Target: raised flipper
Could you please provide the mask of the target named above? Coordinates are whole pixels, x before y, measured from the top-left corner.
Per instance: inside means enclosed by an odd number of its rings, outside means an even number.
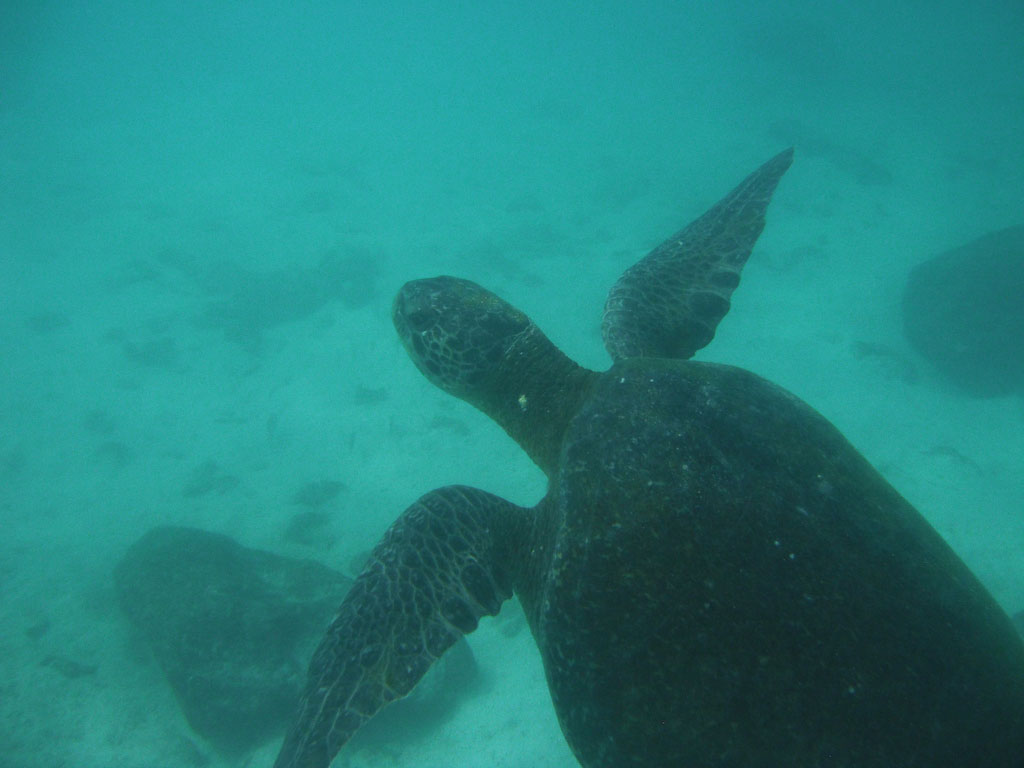
[[[605,306],[602,329],[605,345],[614,360],[643,356],[687,359],[712,340],[717,325],[729,310],[731,293],[739,283],[740,272],[765,224],[765,212],[779,180],[791,164],[794,151],[790,148],[777,155],[750,175],[706,213],[663,243],[626,271],[612,288]]]
[[[528,523],[527,511],[489,493],[463,486],[450,486],[427,493],[402,514],[374,550],[369,562],[349,593],[311,661],[307,685],[295,719],[275,763],[275,768],[325,768],[358,728],[386,704],[409,693],[427,670],[461,635],[474,631],[481,616],[497,614],[503,601],[511,596],[515,561],[513,553]]]

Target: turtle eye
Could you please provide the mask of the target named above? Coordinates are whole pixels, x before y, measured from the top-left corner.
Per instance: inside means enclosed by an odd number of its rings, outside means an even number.
[[[433,325],[433,313],[423,309],[415,309],[404,313],[404,317],[410,329],[418,333],[422,333]]]

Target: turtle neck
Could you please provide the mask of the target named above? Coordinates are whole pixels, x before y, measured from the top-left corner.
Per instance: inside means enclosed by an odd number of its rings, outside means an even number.
[[[563,353],[531,322],[527,329],[513,340],[487,383],[466,399],[496,421],[527,453],[530,457],[550,478],[556,469],[563,438],[571,418],[576,414],[597,373],[578,365]]]

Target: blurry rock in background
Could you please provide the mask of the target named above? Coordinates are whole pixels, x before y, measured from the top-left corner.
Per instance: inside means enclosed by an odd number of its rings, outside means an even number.
[[[163,526],[147,532],[131,547],[115,568],[114,579],[120,605],[163,671],[191,728],[221,753],[237,757],[267,741],[282,736],[295,711],[312,654],[353,580],[315,561],[285,557],[245,547],[226,536],[190,528]],[[420,737],[451,715],[458,700],[475,687],[479,675],[473,653],[463,639],[449,651],[408,697],[389,706],[353,749],[374,749],[384,742],[391,749]]]
[[[352,581],[315,561],[291,559],[243,547],[227,536],[189,528],[159,527],[148,532],[130,548],[113,573],[121,607],[146,641],[171,686],[191,727],[222,752],[239,753],[281,734],[297,703],[312,652]]]
[[[291,499],[293,504],[306,507],[310,509],[317,509],[333,501],[346,486],[343,482],[331,479],[325,479],[306,483],[294,493]]]
[[[211,297],[198,321],[199,326],[221,328],[227,338],[253,351],[258,350],[262,334],[269,329],[285,323],[305,319],[329,304],[338,301],[351,310],[365,305],[375,298],[380,255],[372,251],[357,248],[335,249],[326,252],[315,267],[256,271],[228,262],[221,262],[216,268],[202,272],[198,279]]]
[[[288,323],[306,320],[337,303],[347,310],[359,309],[376,300],[379,278],[386,255],[375,249],[352,244],[342,244],[325,249],[313,264],[255,267],[249,262],[167,247],[150,258],[134,257],[124,264],[112,282],[117,290],[142,285],[158,288],[157,301],[151,295],[148,300],[159,308],[159,297],[173,297],[174,312],[155,315],[140,330],[138,321],[131,327],[109,329],[106,338],[120,345],[125,356],[134,363],[150,367],[174,367],[188,360],[175,342],[179,309],[187,295],[195,302],[194,326],[221,331],[226,339],[257,356],[262,352],[264,335],[268,331]],[[40,313],[25,321],[35,333],[48,333],[64,326],[67,320],[57,313]]]
[[[239,484],[239,478],[227,472],[215,461],[211,459],[207,459],[194,467],[190,472],[182,488],[182,495],[186,498],[198,498],[214,492],[222,494],[230,492]]]
[[[918,265],[910,272],[903,299],[903,314],[906,334],[912,345],[955,385],[964,392],[979,397],[1004,396],[1024,392],[1024,225],[990,233],[976,240],[938,255]]]
[[[331,529],[332,516],[327,511],[316,509],[310,509],[295,514],[290,519],[284,531],[283,539],[291,543],[327,551],[335,544],[337,539]]]
[[[893,174],[870,155],[854,147],[833,141],[826,131],[794,119],[784,119],[771,124],[766,134],[777,143],[796,147],[801,156],[819,159],[831,165],[837,170],[850,176],[860,185],[883,186],[893,184]]]

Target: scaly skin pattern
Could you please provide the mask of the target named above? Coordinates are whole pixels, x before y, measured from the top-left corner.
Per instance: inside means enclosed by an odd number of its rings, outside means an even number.
[[[407,694],[435,660],[461,636],[474,630],[481,616],[498,614],[501,603],[512,595],[513,575],[504,566],[519,562],[506,548],[525,539],[528,512],[502,499],[473,488],[450,486],[428,493],[404,512],[371,553],[370,560],[346,597],[311,662],[308,680],[295,720],[276,761],[275,768],[326,768],[342,745],[384,705]]]
[[[628,269],[611,289],[605,306],[602,329],[605,345],[614,360],[636,357],[662,357],[687,359],[712,340],[717,326],[730,308],[730,296],[739,283],[741,271],[765,225],[765,212],[780,179],[792,163],[793,149],[780,153],[756,170],[706,213],[661,244],[643,259]]]

